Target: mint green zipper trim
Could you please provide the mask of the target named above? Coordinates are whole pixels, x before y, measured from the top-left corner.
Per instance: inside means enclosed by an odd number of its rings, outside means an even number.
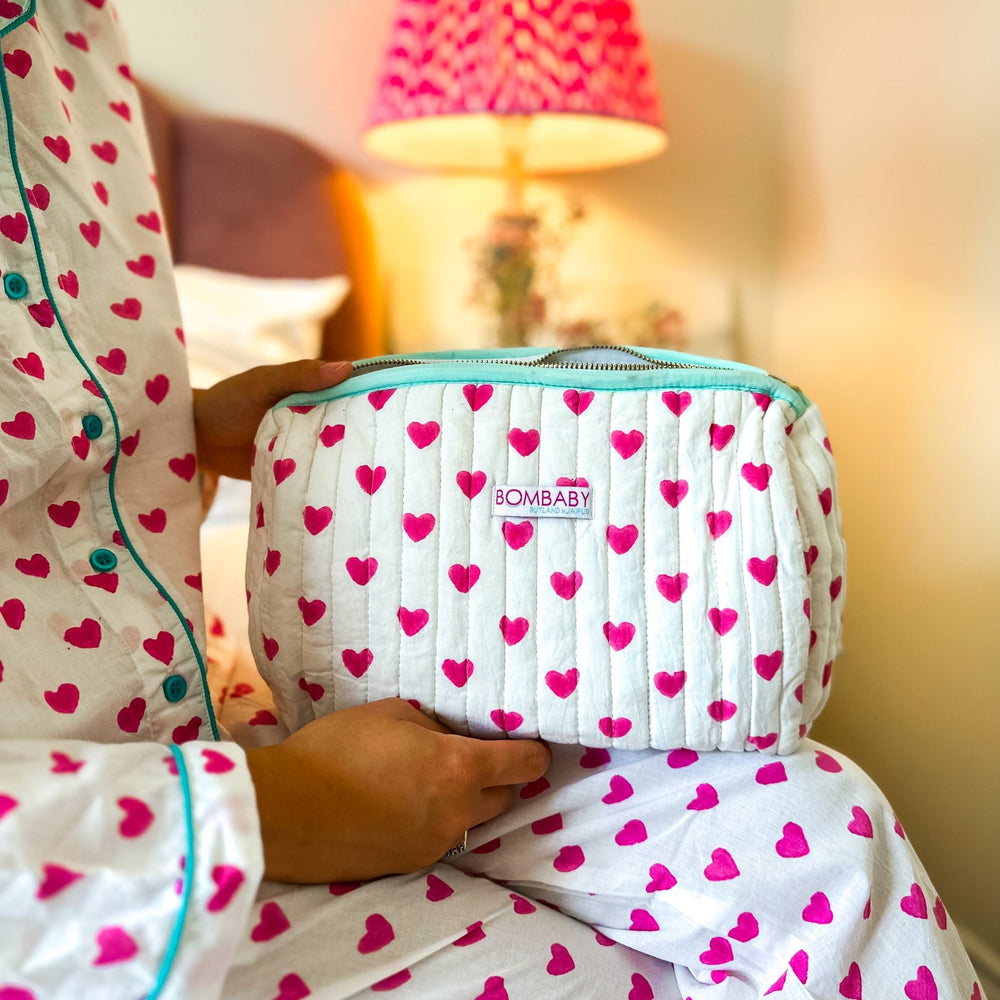
[[[181,749],[176,744],[170,744],[170,749],[178,770],[178,777],[184,802],[184,812],[186,839],[186,846],[181,905],[155,985],[143,1000],[156,1000],[161,994],[178,955],[182,934],[190,908],[195,876],[196,863],[192,797],[189,777]]]
[[[799,390],[757,368],[674,352],[642,351],[654,362],[673,364],[680,367],[589,368],[527,363],[550,352],[530,349],[515,349],[506,355],[508,362],[497,358],[497,351],[476,351],[388,356],[374,361],[388,363],[389,367],[359,372],[336,386],[316,392],[294,394],[276,404],[275,408],[313,405],[390,388],[406,388],[429,384],[482,382],[602,391],[642,391],[700,389],[760,393],[789,404],[798,419],[807,410],[810,401]]]
[[[121,431],[117,413],[98,376],[89,366],[77,348],[66,326],[54,296],[41,250],[41,244],[31,205],[27,198],[19,161],[6,68],[0,70],[0,83],[6,120],[6,131],[11,163],[23,207],[30,229],[36,262],[45,295],[52,307],[55,319],[67,345],[85,372],[98,389],[111,417],[115,438],[115,450],[108,478],[109,499],[114,519],[126,548],[140,570],[153,585],[171,608],[185,633],[199,669],[203,696],[213,737],[218,742],[220,738],[208,684],[206,666],[197,642],[184,614],[172,596],[167,592],[141,558],[130,538],[119,509],[116,496],[116,474],[121,452]]]

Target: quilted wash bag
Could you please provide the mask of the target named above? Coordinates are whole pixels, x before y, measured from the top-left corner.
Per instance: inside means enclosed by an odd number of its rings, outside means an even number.
[[[539,736],[555,742],[596,746],[791,751],[825,703],[830,667],[839,643],[844,565],[834,466],[819,413],[799,391],[755,368],[664,351],[598,348],[546,353],[529,349],[388,357],[357,364],[349,380],[324,392],[290,397],[268,413],[258,432],[253,477],[255,504],[247,566],[251,644],[285,723],[294,729],[333,710],[388,696],[409,698],[456,731],[481,736]]]

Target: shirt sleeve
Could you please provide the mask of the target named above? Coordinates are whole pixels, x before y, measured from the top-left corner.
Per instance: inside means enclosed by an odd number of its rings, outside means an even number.
[[[105,745],[69,740],[10,740],[0,742],[0,995],[21,1000],[76,1000],[85,997],[161,1000],[213,1000],[219,996],[231,958],[246,929],[263,868],[255,795],[243,751],[233,743],[191,742],[178,747],[147,743]]]

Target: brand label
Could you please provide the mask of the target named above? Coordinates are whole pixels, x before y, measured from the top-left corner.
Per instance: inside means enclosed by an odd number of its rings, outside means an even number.
[[[593,518],[592,487],[565,486],[530,486],[498,485],[493,488],[493,503],[492,512],[494,516],[549,517],[588,519]]]

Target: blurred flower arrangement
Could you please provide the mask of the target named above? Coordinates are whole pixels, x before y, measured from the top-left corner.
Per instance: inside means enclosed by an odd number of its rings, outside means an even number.
[[[572,312],[559,301],[565,298],[558,280],[559,262],[576,228],[586,219],[586,211],[579,201],[569,201],[564,219],[557,225],[545,224],[540,214],[501,214],[494,216],[482,237],[471,242],[474,269],[470,301],[488,310],[496,318],[497,344],[502,347],[541,344],[568,347],[615,343],[684,350],[688,339],[684,317],[679,310],[660,300],[654,300],[614,320],[567,316]]]

